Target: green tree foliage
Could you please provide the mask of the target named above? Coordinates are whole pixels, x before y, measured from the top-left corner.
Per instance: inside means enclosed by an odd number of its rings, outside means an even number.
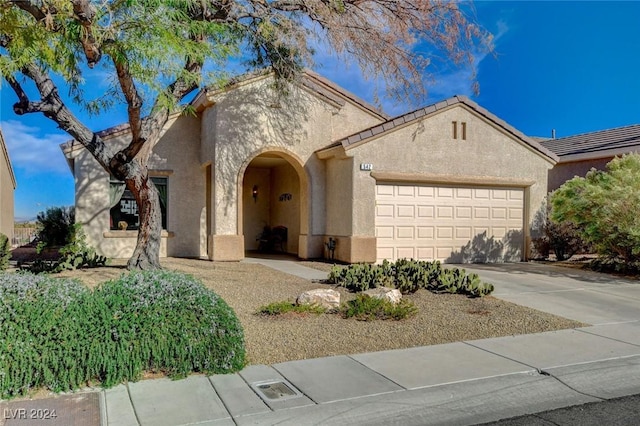
[[[334,0],[289,0],[285,1],[239,0],[4,0],[0,4],[0,73],[18,98],[13,109],[16,114],[42,113],[70,135],[89,152],[106,171],[125,183],[136,199],[140,218],[137,246],[128,264],[129,269],[159,269],[161,214],[158,194],[148,175],[148,163],[170,114],[181,108],[189,113],[189,106],[180,107],[188,96],[205,85],[222,86],[237,70],[238,60],[229,65],[229,59],[240,59],[247,70],[271,68],[283,93],[287,82],[294,80],[304,66],[312,66],[315,47],[319,46],[343,60],[357,64],[368,77],[380,80],[387,93],[398,100],[413,99],[425,94],[424,85],[432,58],[472,66],[475,52],[490,46],[490,37],[471,20],[457,2],[440,1]],[[124,148],[105,143],[97,129],[92,129],[90,120],[81,121],[76,114],[79,107],[95,114],[111,107],[127,108],[129,139]],[[93,99],[83,92],[86,77],[98,74],[106,84],[104,92]],[[421,51],[430,51],[430,58],[418,53],[418,44]]]
[[[618,258],[626,262],[640,262],[640,154],[629,154],[615,159],[608,163],[606,172],[593,169],[583,178],[576,176],[550,195],[552,207],[551,219],[557,223],[570,222],[576,225],[585,241],[591,244],[601,256]]]
[[[43,245],[47,247],[62,246],[66,245],[71,241],[74,232],[75,214],[74,207],[66,207],[53,207],[49,208],[44,212],[39,212],[37,218],[38,238]]]

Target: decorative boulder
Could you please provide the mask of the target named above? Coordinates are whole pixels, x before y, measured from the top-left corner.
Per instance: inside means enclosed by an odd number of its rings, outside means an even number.
[[[370,289],[363,292],[365,294],[369,296],[374,298],[387,300],[395,305],[399,303],[402,298],[402,294],[399,290],[385,287],[378,287],[376,288]]]
[[[306,291],[298,296],[296,300],[296,305],[311,305],[315,304],[328,309],[337,309],[340,305],[340,293],[331,289],[316,289],[312,290]]]

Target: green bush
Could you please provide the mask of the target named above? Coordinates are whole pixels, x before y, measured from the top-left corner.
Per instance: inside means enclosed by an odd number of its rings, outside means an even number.
[[[349,265],[345,268],[334,266],[330,272],[328,278],[328,282],[338,284],[352,291],[364,291],[381,286],[390,286],[394,281],[390,264],[385,260],[382,265],[374,265],[361,263]]]
[[[24,273],[0,274],[0,399],[25,394],[31,389],[46,386],[55,391],[74,389],[87,382],[90,378],[87,361],[94,336],[94,330],[87,326],[87,319],[90,312],[85,311],[90,304],[90,291],[77,281],[66,279],[56,279]]]
[[[306,313],[321,314],[326,312],[326,309],[319,305],[315,304],[309,304],[297,305],[297,304],[285,301],[276,302],[260,307],[257,312],[258,315],[273,316],[280,315],[291,312],[300,313]]]
[[[435,292],[444,292],[464,294],[473,297],[480,297],[491,293],[494,289],[493,285],[481,282],[476,274],[467,275],[464,269],[444,269],[439,261],[418,261],[411,259],[400,259],[393,264],[385,260],[381,265],[361,264],[356,264],[343,268],[334,267],[328,276],[328,281],[343,286],[351,291],[358,292],[380,286],[384,286],[398,289],[404,294],[415,292],[419,289],[426,289]]]
[[[0,271],[3,271],[7,269],[9,265],[9,261],[11,256],[11,246],[8,237],[0,232]]]
[[[360,293],[355,299],[345,303],[341,307],[340,312],[344,318],[354,318],[361,321],[382,320],[390,319],[399,320],[407,318],[416,314],[417,310],[411,301],[403,298],[397,305],[387,300],[372,297],[366,294]]]
[[[568,259],[577,253],[590,251],[589,245],[584,242],[581,236],[580,230],[574,223],[566,220],[562,221],[552,220],[552,204],[545,202],[535,215],[532,233],[532,241],[533,247],[539,258],[543,259],[547,259],[551,250],[553,250],[558,261],[562,261]]]
[[[600,255],[609,258],[618,258],[627,263],[640,262],[640,216],[637,211],[640,204],[640,154],[628,154],[608,162],[606,171],[591,169],[584,178],[576,177],[566,182],[549,196],[552,207],[551,219],[557,223],[568,222],[575,224],[584,240],[593,246]]]
[[[74,224],[71,228],[69,236],[69,242],[59,250],[60,258],[56,261],[52,261],[37,259],[27,267],[28,271],[35,273],[50,272],[57,273],[66,270],[73,270],[81,268],[92,268],[105,266],[108,260],[105,256],[98,255],[93,247],[89,246],[86,242],[86,237],[80,224]]]
[[[69,243],[71,238],[75,221],[75,212],[74,207],[52,207],[43,212],[39,212],[37,216],[38,239],[40,240],[39,248],[63,246]]]
[[[190,372],[227,373],[241,369],[245,362],[244,334],[241,325],[232,309],[218,296],[190,275],[164,271],[131,272],[117,280],[105,283],[96,290],[94,296],[98,308],[107,315],[102,317],[107,324],[103,337],[103,352],[92,361],[94,372],[106,386],[137,378],[146,370],[161,371],[173,377],[182,377]]]
[[[182,377],[190,372],[223,373],[240,370],[244,365],[245,353],[242,328],[234,313],[221,298],[188,275],[159,271],[125,275],[119,279],[103,284],[93,293],[77,281],[27,273],[0,274],[0,399],[23,395],[35,388],[45,386],[57,392],[75,389],[92,381],[100,381],[106,388],[122,381],[139,379],[144,370],[161,371],[173,377]]]

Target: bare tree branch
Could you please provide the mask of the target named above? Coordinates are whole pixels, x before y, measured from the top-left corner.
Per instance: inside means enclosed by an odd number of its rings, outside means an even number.
[[[100,61],[102,54],[100,49],[95,40],[92,29],[93,20],[95,16],[96,12],[95,10],[88,0],[71,0],[73,7],[74,13],[78,21],[82,26],[84,30],[84,34],[81,36],[80,41],[83,47],[88,66],[91,68]]]

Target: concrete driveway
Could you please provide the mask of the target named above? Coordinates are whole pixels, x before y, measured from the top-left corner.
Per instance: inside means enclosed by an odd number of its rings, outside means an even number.
[[[640,322],[640,280],[620,278],[607,274],[541,263],[510,263],[512,264],[454,265],[470,272],[477,272],[483,280],[493,283],[497,287],[492,296],[514,303],[593,325],[601,325]]]

